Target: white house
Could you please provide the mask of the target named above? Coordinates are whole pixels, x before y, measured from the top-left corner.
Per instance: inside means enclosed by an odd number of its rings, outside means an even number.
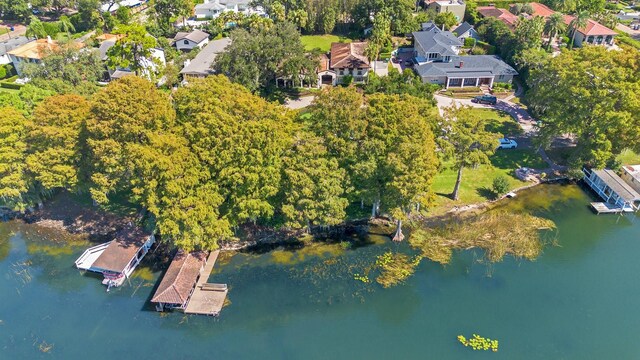
[[[24,36],[20,36],[9,39],[0,42],[0,65],[8,64],[13,63],[9,56],[8,52],[12,50],[22,46],[33,40],[29,39]]]
[[[208,44],[209,40],[209,34],[200,30],[196,29],[190,32],[178,32],[175,36],[173,40],[173,45],[175,45],[178,50],[189,51],[197,47],[201,49]]]
[[[195,6],[195,17],[201,19],[210,19],[218,17],[222,12],[232,12],[241,13],[245,15],[257,14],[260,15],[265,15],[264,10],[260,7],[251,7],[251,0],[205,0],[204,4],[199,4]]]
[[[223,38],[209,42],[192,60],[187,60],[184,67],[180,72],[186,82],[188,77],[193,77],[202,78],[213,74],[215,72],[212,68],[218,55],[224,52],[227,46],[231,44],[231,38]]]

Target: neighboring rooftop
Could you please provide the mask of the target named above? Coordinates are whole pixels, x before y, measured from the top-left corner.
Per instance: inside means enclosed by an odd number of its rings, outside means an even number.
[[[423,25],[423,31],[419,31],[412,34],[414,38],[414,46],[417,45],[423,49],[424,53],[437,53],[443,56],[454,56],[458,53],[452,48],[462,46],[463,44],[454,34],[448,31],[444,31],[435,26],[429,26],[429,22]]]
[[[180,74],[196,75],[200,75],[204,76],[213,73],[211,67],[215,61],[216,57],[221,53],[225,51],[225,49],[231,42],[231,38],[223,38],[217,40],[211,41],[197,54],[195,58],[190,61],[181,71]]]
[[[109,49],[115,45],[116,41],[114,40],[104,40],[100,45],[98,49],[101,60],[107,60],[108,56],[107,55]]]
[[[190,32],[179,32],[175,35],[174,40],[174,41],[178,41],[186,39],[196,43],[198,44],[202,42],[207,39],[208,39],[209,35],[209,34],[203,31],[196,29]]]
[[[460,77],[485,77],[504,75],[518,75],[517,71],[496,56],[490,55],[476,55],[470,56],[455,57],[451,62],[433,62],[420,65],[415,68],[418,75],[422,77],[427,76],[432,77],[437,76]]]
[[[24,45],[33,40],[28,38],[24,36],[19,36],[0,42],[0,56],[2,56],[6,54],[10,51]]]
[[[583,28],[579,28],[578,31],[585,36],[614,36],[619,34],[615,31],[606,27],[591,19],[587,19],[587,25]],[[565,24],[570,25],[575,18],[574,16],[568,15],[564,15]]]
[[[470,30],[475,28],[472,25],[465,21],[453,30],[452,29],[452,33],[457,34],[455,35],[460,36],[464,34]]]
[[[512,28],[515,27],[517,21],[518,21],[519,17],[511,13],[505,9],[496,8],[495,6],[481,6],[477,7],[477,11],[484,17],[493,17],[497,18]]]
[[[533,10],[533,12],[530,16],[540,16],[544,18],[546,18],[550,16],[556,12],[544,4],[543,4],[536,2],[531,2],[527,4],[529,4]]]
[[[185,304],[189,297],[196,283],[201,270],[206,262],[207,253],[202,251],[196,252],[186,253],[180,249],[174,257],[154,295],[150,302],[155,302],[169,304]]]
[[[121,230],[116,234],[115,238],[93,264],[92,267],[114,272],[119,273],[123,272],[132,259],[148,239],[150,235],[137,226],[127,226]]]
[[[58,48],[58,43],[50,38],[45,39],[40,39],[26,43],[23,45],[8,51],[8,54],[20,58],[25,58],[39,60],[45,55],[46,51],[50,51]]]
[[[332,69],[339,68],[369,68],[369,62],[367,58],[364,54],[366,46],[366,42],[353,42],[349,43],[332,43],[330,53],[331,53],[330,62],[330,66]]]

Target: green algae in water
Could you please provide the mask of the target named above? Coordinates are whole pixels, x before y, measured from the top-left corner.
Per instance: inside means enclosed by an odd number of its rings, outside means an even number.
[[[143,280],[148,281],[150,282],[155,280],[155,278],[154,274],[150,268],[148,267],[137,267],[133,274],[132,275],[133,278],[139,278]]]

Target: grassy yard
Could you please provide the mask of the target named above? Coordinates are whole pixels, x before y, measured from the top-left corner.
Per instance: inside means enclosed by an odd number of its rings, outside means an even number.
[[[500,175],[504,175],[508,178],[511,188],[516,188],[527,184],[515,178],[514,170],[520,167],[543,168],[548,166],[534,150],[522,149],[511,149],[509,150],[498,150],[491,160],[491,165],[482,165],[475,169],[467,168],[463,169],[462,180],[460,188],[459,200],[455,203],[450,197],[455,185],[458,171],[449,167],[450,164],[445,164],[445,170],[438,174],[435,179],[432,188],[436,195],[435,205],[433,211],[438,213],[448,209],[455,205],[464,205],[482,202],[488,200],[493,199],[494,195],[491,189],[494,178]]]
[[[638,154],[632,151],[627,149],[622,152],[616,159],[620,164],[625,165],[635,165],[640,164],[640,154]]]
[[[351,42],[352,40],[348,38],[342,36],[332,35],[328,35],[307,35],[301,36],[301,43],[305,46],[305,50],[310,51],[315,49],[319,49],[324,52],[330,51],[331,43],[336,42]]]
[[[521,134],[522,130],[521,128],[510,115],[504,112],[490,109],[474,108],[470,111],[487,120],[487,130],[507,136],[516,136]]]
[[[506,176],[510,182],[511,188],[516,188],[526,184],[515,177],[514,170],[520,167],[527,167],[541,169],[548,166],[534,150],[526,149],[510,149],[508,150],[498,150],[491,158],[491,165],[483,165],[474,169],[468,168],[463,170],[462,180],[460,190],[460,199],[455,202],[450,198],[457,178],[457,170],[450,167],[451,163],[444,163],[443,171],[436,176],[432,187],[436,195],[435,205],[432,210],[436,214],[446,211],[455,205],[464,205],[477,203],[492,199],[494,195],[491,189],[494,178],[500,175]],[[522,129],[508,114],[489,109],[472,109],[488,121],[487,128],[491,131],[510,136],[522,134]]]

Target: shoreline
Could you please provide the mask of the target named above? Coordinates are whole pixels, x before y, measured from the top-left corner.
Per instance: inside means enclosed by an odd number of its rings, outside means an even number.
[[[138,221],[133,217],[116,215],[103,210],[82,204],[75,200],[67,193],[60,193],[47,201],[41,208],[29,210],[22,213],[18,212],[0,212],[0,221],[19,220],[27,224],[31,224],[76,235],[86,235],[91,242],[106,242],[117,232],[124,227]],[[372,228],[377,228],[376,234],[392,236],[396,226],[395,221],[384,216],[373,219],[366,218],[349,220],[334,226],[317,226],[312,228],[310,232],[303,230],[279,230],[262,226],[247,224],[239,227],[236,240],[224,240],[219,242],[219,250],[226,251],[238,251],[262,247],[275,248],[287,244],[297,243],[304,244],[303,237],[308,236],[324,239],[343,234],[351,235],[369,233]],[[456,218],[460,218],[490,210],[493,205],[508,198],[506,194],[497,198],[478,203],[453,206],[441,215],[419,216],[415,219],[424,223],[431,228]],[[537,186],[572,181],[567,178],[556,178],[547,180],[537,181],[509,191],[509,193],[517,193],[533,188]]]

